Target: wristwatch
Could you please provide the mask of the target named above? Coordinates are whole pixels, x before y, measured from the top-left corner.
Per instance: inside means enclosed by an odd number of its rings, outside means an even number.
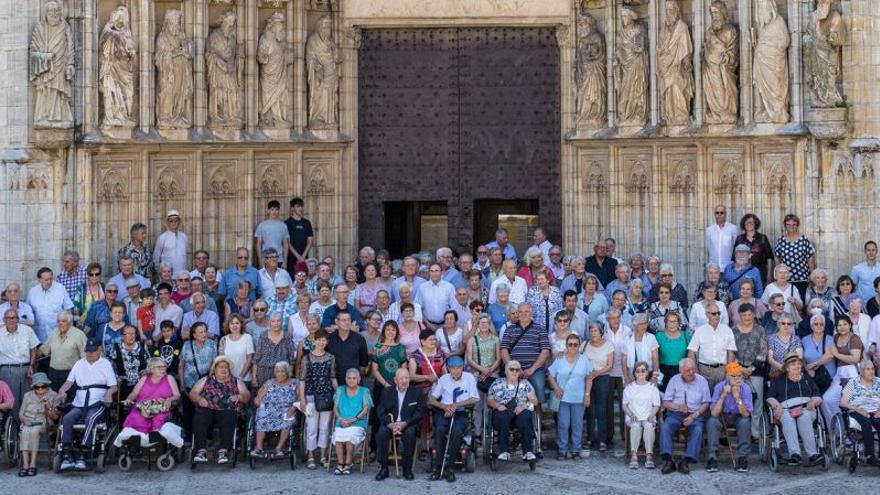
[[[744,404],[742,399],[738,399],[736,402],[737,405],[739,406],[743,406]]]

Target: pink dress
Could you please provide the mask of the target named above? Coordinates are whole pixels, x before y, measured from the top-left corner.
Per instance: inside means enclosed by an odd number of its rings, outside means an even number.
[[[170,412],[162,412],[148,419],[143,416],[137,407],[133,407],[126,419],[123,426],[132,428],[142,433],[148,433],[159,430],[170,417]],[[135,404],[152,399],[170,399],[173,395],[173,391],[170,383],[170,379],[167,375],[158,383],[153,383],[152,377],[147,377],[141,389],[135,399]]]

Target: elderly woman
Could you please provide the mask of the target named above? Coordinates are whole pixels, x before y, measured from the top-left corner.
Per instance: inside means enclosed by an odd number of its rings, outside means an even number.
[[[620,315],[621,324],[627,327],[631,327],[633,315],[626,311],[626,293],[622,290],[619,289],[614,291],[610,298],[611,304],[604,314],[599,316],[598,321],[607,327],[608,321],[607,316],[609,312],[614,311]]]
[[[356,306],[364,316],[367,312],[376,309],[376,296],[380,290],[390,291],[388,287],[378,277],[378,269],[375,263],[370,263],[365,266],[363,270],[365,281],[357,287],[357,301]]]
[[[758,298],[754,297],[755,283],[749,279],[739,282],[739,297],[731,302],[728,308],[728,313],[730,326],[738,325],[740,321],[739,316],[739,308],[745,304],[749,304],[754,308],[753,312],[755,317],[760,320],[767,311],[767,306]]]
[[[801,341],[794,333],[794,325],[793,318],[788,313],[783,313],[777,321],[777,332],[768,337],[768,353],[769,377],[771,380],[784,373],[783,367],[785,357],[791,353],[796,354],[803,359],[803,347]]]
[[[829,428],[833,417],[839,410],[842,389],[850,380],[858,377],[857,363],[861,361],[864,354],[864,345],[862,341],[853,331],[852,320],[846,315],[839,315],[836,319],[836,334],[834,338],[834,345],[826,350],[826,354],[830,354],[835,359],[836,372],[828,389],[823,395],[822,410]]]
[[[652,303],[649,310],[650,326],[654,333],[662,332],[666,325],[665,318],[667,314],[672,313],[679,315],[679,321],[683,328],[687,328],[687,320],[685,312],[685,308],[676,301],[672,299],[672,285],[667,282],[661,282],[655,286],[658,296],[658,300]],[[675,364],[675,371],[678,367],[677,361]]]
[[[625,312],[631,316],[641,313],[648,313],[650,306],[644,288],[644,281],[640,278],[633,278],[630,283],[629,292],[626,299]]]
[[[749,247],[745,244],[738,244],[734,251],[734,263],[731,263],[726,266],[722,275],[722,280],[730,286],[731,296],[731,300],[725,301],[729,305],[731,301],[740,298],[740,286],[743,282],[748,281],[752,282],[754,294],[760,297],[763,292],[763,278],[761,272],[755,267],[750,264],[750,254]]]
[[[232,314],[236,314],[241,315],[246,321],[252,317],[252,308],[255,302],[249,296],[251,288],[250,283],[246,280],[242,279],[236,283],[236,289],[235,294],[228,296],[224,302],[224,311],[225,319],[228,320]]]
[[[232,461],[228,455],[233,447],[233,439],[238,417],[243,412],[243,407],[250,399],[250,394],[242,382],[231,374],[232,364],[226,356],[218,356],[212,363],[209,375],[200,379],[189,392],[190,400],[197,406],[193,419],[194,440],[192,449],[194,453],[193,463],[207,463],[207,436],[213,425],[219,428],[219,447],[217,453],[217,464],[226,464]]]
[[[593,371],[592,362],[579,352],[580,344],[580,339],[578,335],[570,333],[565,340],[565,353],[554,361],[547,373],[547,382],[555,397],[550,401],[558,403],[557,412],[557,459],[571,458],[579,460],[583,438],[583,420],[585,408],[589,406],[592,382],[587,380],[588,375]]]
[[[273,456],[283,456],[285,446],[288,440],[290,429],[294,422],[295,409],[294,404],[297,398],[297,381],[293,379],[291,366],[288,362],[280,361],[274,365],[274,377],[261,386],[254,400],[254,404],[256,408],[255,427],[255,447],[251,452],[252,456],[261,457],[265,455],[263,448],[267,432],[279,432]]]
[[[458,314],[453,310],[448,310],[444,313],[443,324],[435,332],[438,344],[447,358],[453,356],[464,356],[464,332],[458,325]]]
[[[626,424],[629,429],[630,443],[629,447],[631,455],[629,465],[630,469],[638,469],[638,451],[639,445],[643,440],[646,452],[645,468],[651,469],[655,467],[653,459],[653,450],[657,417],[661,404],[660,393],[655,383],[650,381],[651,373],[649,366],[645,361],[635,362],[633,369],[634,380],[628,384],[624,390],[622,402],[622,409],[626,417]]]
[[[587,274],[585,266],[585,259],[580,256],[574,256],[571,260],[571,273],[567,275],[562,281],[560,287],[560,291],[563,293],[569,290],[573,290],[580,296],[583,292]]]
[[[691,335],[684,330],[679,312],[669,311],[663,318],[664,329],[656,333],[656,339],[658,347],[659,370],[663,380],[659,380],[660,391],[665,391],[666,385],[673,376],[678,373],[678,367],[681,360],[687,357],[687,349]]]
[[[149,443],[149,434],[156,431],[171,444],[179,448],[183,446],[184,441],[181,435],[180,427],[170,422],[173,405],[180,397],[180,392],[174,379],[167,374],[168,365],[163,358],[150,358],[148,365],[148,374],[139,379],[131,393],[125,396],[125,401],[133,406],[127,416],[122,429],[114,441],[115,447],[121,447],[126,440],[135,437],[139,438],[138,446]]]
[[[533,315],[533,320],[547,331],[551,333],[554,329],[554,315],[563,308],[563,302],[560,290],[556,287],[552,285],[552,275],[548,275],[549,271],[544,270],[537,272],[534,276],[534,284],[528,290],[526,298],[526,302],[532,307]]]
[[[587,414],[587,434],[591,447],[603,450],[607,447],[604,442],[607,435],[607,427],[609,419],[607,415],[608,396],[610,388],[610,373],[613,367],[614,359],[614,346],[603,338],[604,330],[600,324],[594,322],[589,325],[589,340],[583,344],[581,351],[591,362],[592,371],[587,377],[592,383]]]
[[[801,338],[804,351],[803,355],[806,365],[806,370],[818,387],[820,392],[824,394],[830,386],[832,378],[836,373],[836,364],[832,354],[826,351],[834,345],[833,332],[833,324],[827,323],[827,318],[823,315],[814,315],[809,319],[811,327],[811,333]],[[832,328],[830,333],[828,326]]]
[[[637,362],[644,362],[648,364],[650,373],[649,378],[656,384],[662,376],[658,376],[659,371],[659,345],[654,335],[648,332],[648,318],[646,314],[638,314],[633,318],[632,335],[626,338],[621,358],[624,384],[628,384],[636,378],[634,374],[634,367]]]
[[[120,302],[115,302],[110,305],[108,321],[86,333],[89,340],[95,340],[103,345],[104,353],[104,357],[112,361],[115,359],[115,354],[116,344],[122,341],[122,329],[126,326],[125,317],[125,305]],[[114,290],[112,287],[107,287],[108,292]],[[93,306],[93,312],[97,310],[97,306]]]
[[[179,368],[177,376],[179,381],[180,389],[186,392],[182,402],[183,424],[185,432],[190,432],[194,413],[194,403],[190,401],[188,393],[197,382],[208,374],[214,360],[217,356],[217,344],[208,337],[207,325],[202,322],[196,322],[191,329],[192,338],[184,343],[180,351]]]
[[[760,232],[761,222],[757,216],[751,213],[748,213],[741,218],[740,229],[744,232],[738,236],[735,241],[735,245],[746,244],[750,251],[750,263],[760,271],[763,283],[768,282],[769,271],[773,258],[773,251],[767,236]]]
[[[268,314],[269,308],[268,304],[263,298],[255,300],[251,310],[252,319],[246,323],[246,332],[252,337],[255,347],[262,334],[268,331],[269,326],[268,319]]]
[[[768,390],[767,403],[771,407],[774,420],[781,422],[783,434],[789,454],[788,465],[797,465],[801,464],[801,441],[808,457],[808,465],[822,464],[824,458],[817,448],[813,427],[822,399],[815,383],[805,372],[803,358],[796,353],[791,353],[785,357],[783,367],[784,373],[773,380]]]
[[[281,361],[289,362],[295,362],[296,357],[295,352],[296,348],[293,340],[282,331],[283,315],[277,312],[269,316],[269,330],[261,335],[256,346],[252,368],[253,386],[258,387],[273,376],[275,364]]]
[[[154,291],[158,291],[158,286],[164,283],[169,285],[172,289],[172,290],[176,290],[176,281],[173,275],[173,268],[171,264],[167,262],[163,262],[159,265],[158,272],[158,281],[153,287]]]
[[[851,320],[853,328],[853,333],[859,337],[864,345],[869,339],[869,335],[871,319],[868,315],[864,313],[864,306],[862,298],[856,294],[855,296],[851,298],[847,315]]]
[[[120,395],[127,397],[138,382],[142,374],[147,367],[147,362],[149,358],[149,354],[144,344],[137,339],[137,329],[132,325],[125,325],[122,330],[121,341],[116,344],[113,352],[114,358],[114,367],[119,379]]]
[[[670,296],[672,300],[676,301],[681,308],[686,308],[689,306],[687,292],[683,285],[676,281],[674,275],[674,270],[671,264],[663,263],[660,268],[660,282],[653,285],[649,297],[649,301],[654,302],[659,301],[659,287],[664,283],[668,284],[671,292]]]
[[[497,379],[492,385],[487,394],[487,403],[492,412],[492,424],[498,435],[498,459],[504,461],[510,460],[510,426],[515,423],[519,432],[523,455],[523,460],[527,461],[535,459],[533,447],[534,443],[533,412],[539,403],[534,390],[528,380],[521,378],[522,367],[518,361],[512,360],[506,364],[505,376]]]
[[[660,283],[660,273],[661,259],[655,255],[647,257],[646,264],[646,272],[641,277],[645,284],[645,293],[649,295],[651,292],[654,285]]]
[[[359,288],[357,280],[358,276],[358,269],[352,265],[347,265],[343,270],[343,276],[344,284],[349,290],[347,302],[360,310],[358,307],[358,294]]]
[[[333,474],[338,475],[350,475],[353,462],[354,449],[366,439],[366,431],[369,412],[373,405],[371,394],[367,388],[360,385],[360,373],[358,369],[352,368],[345,372],[345,387],[339,387],[336,391],[334,398],[334,415],[336,419],[333,432],[332,441],[336,448],[338,462]]]
[[[784,264],[780,264],[775,267],[773,271],[774,281],[766,286],[761,298],[764,303],[769,305],[772,296],[779,294],[783,296],[784,300],[784,306],[783,311],[790,314],[796,319],[796,324],[800,319],[798,316],[803,308],[803,304],[800,293],[795,285],[789,282],[790,272],[788,266]]]
[[[399,299],[391,304],[389,308],[389,318],[401,323],[404,321],[403,312],[403,305],[408,304],[413,307],[413,320],[420,323],[422,319],[422,312],[421,305],[414,302],[413,285],[407,282],[402,282],[397,288]],[[488,298],[488,288],[486,291],[486,298]]]
[[[18,417],[20,425],[20,439],[19,448],[22,458],[21,466],[18,477],[35,476],[37,472],[36,462],[39,449],[40,438],[46,431],[52,422],[57,421],[60,415],[57,409],[59,402],[56,392],[51,389],[51,383],[45,373],[34,373],[31,382],[31,390],[24,395]]]
[[[721,269],[716,263],[709,263],[706,267],[706,279],[699,284],[696,294],[695,302],[704,298],[703,292],[706,286],[715,286],[716,290],[716,300],[721,302],[726,305],[729,304],[732,299],[731,289],[728,283],[723,279]]]
[[[832,297],[829,317],[834,321],[838,315],[848,313],[850,301],[855,295],[855,285],[852,279],[849,275],[842,275],[837,279],[836,286],[836,294]]]
[[[833,329],[834,325],[832,320],[828,319],[824,310],[824,305],[822,300],[818,298],[815,298],[808,303],[806,313],[806,317],[799,322],[796,328],[796,335],[801,338],[803,338],[812,332],[812,318],[816,316],[821,316],[827,321],[825,327],[825,328],[829,335],[833,335]]]
[[[784,264],[790,269],[791,283],[797,287],[800,299],[803,300],[808,283],[808,276],[815,267],[815,249],[810,240],[799,232],[800,221],[796,214],[787,214],[784,218],[785,233],[778,238],[774,250],[774,254],[777,265]]]
[[[420,335],[420,347],[414,352],[409,355],[408,365],[412,381],[415,385],[426,393],[438,381],[440,376],[445,374],[445,355],[442,349],[438,348],[438,339],[434,332],[427,330],[423,330]]]
[[[831,309],[833,305],[833,298],[837,294],[836,290],[828,284],[829,278],[827,270],[820,268],[816,268],[811,273],[809,278],[810,284],[806,291],[804,301],[809,307],[814,300],[820,300],[823,304],[823,310],[826,315],[831,315]]]
[[[721,323],[725,325],[729,325],[729,317],[726,305],[723,301],[717,300],[717,287],[711,283],[707,283],[702,286],[702,295],[701,299],[696,301],[691,307],[688,318],[691,331],[695,331],[698,328],[708,323],[707,310],[715,306],[720,312]]]
[[[322,320],[324,311],[336,303],[331,299],[333,291],[331,286],[327,281],[320,280],[315,284],[316,298],[314,296],[308,312],[311,314],[317,314],[319,322]]]
[[[468,299],[473,302],[476,301],[481,303],[485,307],[488,303],[489,288],[483,283],[483,274],[478,270],[472,270],[467,273],[467,279]]]
[[[529,247],[523,257],[523,261],[524,265],[518,270],[517,275],[525,280],[527,287],[530,288],[537,284],[537,277],[539,273],[545,273],[549,284],[555,284],[555,278],[552,271],[548,270],[545,265],[542,250],[536,246]]]
[[[486,314],[480,314],[474,318],[475,324],[475,333],[466,343],[466,361],[469,368],[476,378],[481,401],[485,401],[487,392],[497,376],[501,363],[500,340],[496,334],[490,317]],[[475,433],[479,436],[482,432],[483,407],[476,407],[475,412]]]
[[[332,398],[337,386],[335,357],[325,350],[330,336],[325,330],[320,329],[315,333],[314,348],[302,359],[299,373],[300,379],[298,393],[300,405],[306,416],[306,438],[307,468],[312,470],[316,468],[314,453],[316,449],[321,448],[320,461],[323,466],[327,463],[327,454],[329,425],[332,412]]]
[[[601,284],[598,278],[594,275],[589,273],[585,275],[583,283],[583,290],[579,294],[579,302],[583,311],[587,313],[591,321],[595,321],[605,314],[609,308],[609,302],[604,293],[600,291]]]
[[[880,462],[876,456],[875,434],[880,431],[880,378],[875,377],[875,366],[873,362],[864,359],[858,363],[858,378],[850,380],[843,390],[840,403],[842,407],[850,411],[850,415],[861,427],[867,464],[880,467]]]
[[[235,377],[245,382],[246,387],[250,385],[252,364],[254,353],[254,346],[253,339],[248,335],[244,333],[245,323],[243,317],[237,314],[232,314],[227,320],[224,326],[224,336],[220,339],[219,346],[219,354],[224,355],[230,359],[233,363],[233,367],[232,372]]]
[[[493,325],[496,329],[500,329],[508,320],[508,312],[510,289],[506,284],[501,284],[496,290],[496,302],[490,304],[486,309],[487,314],[492,318]]]

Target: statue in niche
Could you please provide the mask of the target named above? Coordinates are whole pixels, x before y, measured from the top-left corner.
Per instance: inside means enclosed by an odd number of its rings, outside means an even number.
[[[232,9],[221,14],[218,19],[218,26],[211,31],[207,39],[206,47],[207,85],[209,89],[208,115],[209,119],[209,126],[219,128],[229,128],[238,129],[242,126],[241,103],[241,90],[243,78],[243,66],[239,52],[236,29],[236,14]]]
[[[308,102],[309,128],[313,130],[334,130],[338,128],[337,110],[338,106],[339,68],[341,57],[338,49],[332,37],[332,18],[328,15],[323,15],[318,21],[316,29],[308,38],[306,46],[306,57],[308,88]]]
[[[694,93],[694,81],[692,60],[693,52],[693,46],[688,26],[682,19],[680,8],[677,2],[673,0],[666,0],[666,17],[659,33],[657,54],[660,90],[660,102],[662,115],[667,125],[681,126],[688,124],[690,116],[690,108]]]
[[[647,119],[648,99],[648,36],[644,25],[639,21],[636,12],[627,7],[622,7],[620,11],[622,25],[618,35],[616,69],[618,108],[620,123],[624,125],[643,125]]]
[[[715,124],[731,124],[736,122],[738,114],[738,81],[737,72],[739,57],[738,33],[735,27],[730,23],[726,4],[720,0],[716,0],[710,6],[711,23],[706,32],[703,50],[702,82],[706,105],[706,121]]]
[[[285,33],[285,19],[283,14],[275,12],[268,20],[259,41],[257,52],[257,60],[260,65],[260,122],[267,127],[288,127],[291,120],[291,97],[288,85],[289,75],[288,67],[287,45]]]
[[[841,48],[844,42],[845,34],[845,26],[840,12],[832,8],[832,0],[818,0],[815,11],[811,13],[809,22],[806,27],[805,44],[805,62],[807,78],[806,82],[813,95],[813,106],[820,107],[832,107],[842,103],[843,99],[838,89],[841,66]]]
[[[71,27],[64,17],[59,3],[54,0],[50,0],[44,5],[43,15],[33,30],[29,48],[30,79],[34,85],[36,95],[34,107],[34,128],[73,128],[73,116],[70,102],[71,96],[71,82],[75,76],[74,59],[74,45]]]
[[[755,120],[759,122],[786,123],[789,119],[789,87],[788,48],[790,44],[790,36],[786,22],[778,13],[774,0],[758,0],[756,12],[757,36],[753,56],[753,74],[755,90]]]
[[[102,125],[108,127],[118,126],[131,128],[136,123],[133,115],[135,70],[137,56],[134,39],[129,24],[129,11],[125,6],[119,5],[114,10],[102,31],[99,46],[100,54],[99,89],[103,95],[103,116]]]
[[[602,127],[606,121],[606,56],[604,36],[598,31],[595,18],[587,13],[583,13],[578,16],[577,23],[577,40],[575,70],[575,77],[577,93],[576,110],[578,123],[586,123],[595,127]]]
[[[156,39],[155,63],[157,70],[157,97],[156,110],[158,129],[188,129],[191,125],[191,110],[193,95],[193,77],[191,61],[193,56],[192,43],[186,37],[183,25],[183,15],[180,9],[169,9],[165,15],[162,29]]]

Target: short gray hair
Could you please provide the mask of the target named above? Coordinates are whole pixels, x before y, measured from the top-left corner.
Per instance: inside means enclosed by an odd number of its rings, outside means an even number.
[[[357,376],[359,381],[360,381],[361,374],[359,370],[356,368],[348,368],[345,373],[345,374],[346,379],[348,376],[353,374],[353,375]]]
[[[291,376],[291,365],[286,361],[279,361],[275,363],[274,368],[275,369],[281,368],[289,379]]]
[[[265,258],[272,255],[278,255],[278,251],[275,248],[271,247],[267,247],[263,249],[262,249],[261,253],[264,258]]]
[[[536,257],[541,257],[543,260],[543,253],[539,247],[535,246],[530,246],[526,251],[524,257],[526,260],[530,260]]]
[[[857,365],[858,372],[861,373],[865,368],[870,367],[875,369],[876,371],[876,368],[872,360],[868,359],[862,359]]]
[[[65,257],[69,256],[73,258],[76,262],[79,262],[80,258],[79,252],[74,249],[68,249],[63,252],[62,258]]]
[[[661,263],[660,268],[659,270],[661,274],[665,272],[667,272],[673,275],[675,273],[674,269],[672,265],[668,263]]]
[[[521,363],[517,360],[510,360],[505,366],[505,372],[512,366],[516,365],[517,366],[522,367]]]

